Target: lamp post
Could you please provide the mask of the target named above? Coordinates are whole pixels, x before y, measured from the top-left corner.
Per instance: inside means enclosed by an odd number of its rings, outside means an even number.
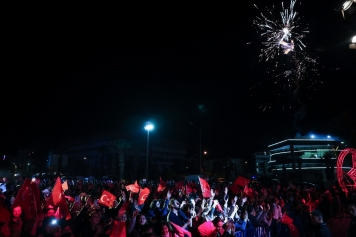
[[[146,124],[144,128],[147,132],[147,147],[146,162],[146,181],[147,179],[146,183],[148,180],[148,164],[149,148],[149,132],[154,129],[154,127],[152,123],[148,122],[146,122]]]
[[[195,123],[189,122],[189,124],[194,126],[199,129],[199,157],[200,169],[200,173],[202,173],[202,164],[201,153],[202,155],[201,148],[201,128],[194,124]]]

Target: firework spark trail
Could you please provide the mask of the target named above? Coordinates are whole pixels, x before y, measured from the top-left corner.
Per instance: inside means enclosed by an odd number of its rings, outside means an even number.
[[[253,20],[253,25],[261,30],[261,35],[267,39],[262,43],[265,47],[261,50],[261,54],[259,56],[260,60],[265,59],[265,61],[276,58],[280,55],[280,49],[283,49],[285,55],[292,51],[295,51],[295,46],[296,44],[301,51],[307,46],[302,41],[305,37],[305,33],[308,33],[307,29],[302,29],[302,27],[299,23],[300,18],[297,17],[297,13],[294,9],[296,0],[291,0],[289,8],[285,8],[282,1],[282,10],[279,15],[280,15],[280,19],[275,19],[274,15],[274,6],[272,10],[267,10],[270,16],[270,20],[265,16],[255,4],[254,5],[261,15],[256,17],[257,20]]]
[[[262,48],[259,55],[259,61],[274,61],[274,67],[268,67],[266,73],[271,74],[274,84],[280,86],[284,90],[293,91],[293,95],[300,105],[304,106],[298,97],[300,87],[304,79],[315,80],[311,77],[309,72],[317,74],[315,67],[317,65],[316,60],[312,58],[312,57],[306,49],[306,45],[303,41],[306,36],[309,32],[306,27],[301,24],[299,15],[295,8],[297,0],[291,0],[290,5],[286,8],[283,2],[281,3],[282,9],[277,11],[273,5],[271,9],[267,7],[264,14],[255,3],[254,7],[258,10],[259,14],[253,22],[253,26],[257,28],[260,35],[264,40],[262,43]],[[272,106],[264,103],[260,107],[264,111]],[[317,84],[313,80],[312,85]],[[306,86],[309,90],[310,85]],[[291,104],[287,107],[291,108]]]

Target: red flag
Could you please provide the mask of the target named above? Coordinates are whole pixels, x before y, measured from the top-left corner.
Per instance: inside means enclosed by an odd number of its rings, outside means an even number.
[[[210,198],[211,196],[210,186],[209,185],[207,181],[199,177],[199,180],[202,192],[204,198]]]
[[[58,176],[55,184],[52,190],[51,196],[48,198],[47,205],[54,205],[60,208],[56,210],[60,211],[59,212],[59,215],[63,217],[67,220],[69,220],[71,217],[70,213],[66,200],[65,196],[63,192],[61,180]]]
[[[64,197],[62,185],[60,178],[58,177],[54,186],[51,194],[53,202],[54,205],[58,205],[61,201],[62,200],[62,196]]]
[[[246,195],[247,196],[251,198],[254,198],[254,194],[253,189],[247,186],[245,186],[244,191],[244,192]]]
[[[125,186],[127,191],[131,191],[133,193],[138,193],[140,189],[140,187],[137,183],[137,179],[134,184],[129,185]]]
[[[289,217],[285,212],[282,217],[281,222],[284,224],[289,225],[293,223],[293,219]]]
[[[98,202],[111,208],[111,206],[112,208],[115,200],[116,200],[116,196],[105,190],[103,190],[103,192],[101,196],[98,201]]]
[[[235,180],[235,184],[236,184],[243,187],[249,184],[250,182],[250,180],[244,177],[240,176]]]
[[[165,187],[160,184],[159,183],[157,190],[157,192],[161,192],[164,191]]]
[[[177,182],[175,185],[176,190],[179,190],[183,188],[183,181],[179,181],[181,182]]]
[[[138,201],[138,205],[142,205],[144,203],[150,192],[151,191],[147,188],[143,188],[145,189],[141,189],[139,195]]]
[[[240,190],[239,186],[235,183],[231,185],[230,188],[230,189],[232,193],[237,195],[238,194],[242,191]]]
[[[66,199],[70,202],[75,202],[75,198],[74,198],[70,196],[65,196]]]
[[[192,237],[191,233],[183,228],[177,225],[172,222],[170,222],[170,223],[174,228],[176,235],[177,233],[179,237],[184,237],[185,234],[189,236],[190,237]]]
[[[33,185],[31,185],[31,181],[30,180],[26,178],[19,191],[12,206],[12,208],[17,207],[15,206],[20,206],[22,210],[25,214],[25,219],[28,220],[33,218],[36,216],[38,209],[37,197],[36,190],[33,190]]]
[[[290,234],[290,237],[300,237],[299,231],[298,230],[295,225],[291,223],[291,224],[288,225]]]
[[[189,185],[185,185],[185,195],[189,195],[192,191],[192,189]]]
[[[200,235],[200,236],[205,237],[216,236],[216,229],[212,222],[213,221],[207,221],[203,223],[198,227],[198,231]]]
[[[126,222],[123,222],[115,220],[113,223],[113,227],[111,233],[110,232],[110,237],[126,237]]]
[[[137,183],[137,179],[134,184],[135,187],[140,188],[139,184]]]

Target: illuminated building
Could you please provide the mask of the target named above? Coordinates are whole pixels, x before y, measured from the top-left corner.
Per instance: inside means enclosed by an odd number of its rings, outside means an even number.
[[[336,177],[335,175],[336,161],[339,151],[346,147],[345,146],[344,142],[333,139],[329,136],[324,139],[320,139],[311,137],[310,139],[288,139],[274,143],[268,146],[268,152],[255,153],[256,165],[256,170],[259,175],[271,176],[283,180],[292,180],[302,182],[313,182],[330,180],[334,180]]]

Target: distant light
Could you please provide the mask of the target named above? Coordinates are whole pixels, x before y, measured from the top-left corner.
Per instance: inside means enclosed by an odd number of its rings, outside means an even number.
[[[330,134],[329,136],[328,134],[327,138],[331,138]]]
[[[154,129],[154,127],[152,123],[148,122],[147,122],[144,128],[145,130],[150,131]]]
[[[204,154],[207,154],[207,151],[204,151]]]
[[[30,163],[26,164],[29,165],[30,165]]]
[[[341,144],[344,144],[344,142],[341,142]]]
[[[83,158],[86,159],[86,157]]]
[[[352,37],[352,43],[356,43],[356,35]]]
[[[354,0],[346,0],[342,5],[342,9],[341,10],[345,11],[349,9],[351,6]]]
[[[315,138],[315,136],[313,135],[310,136],[311,138]]]
[[[4,161],[6,159],[6,155],[4,155],[3,158]]]
[[[245,164],[247,164],[247,161],[245,161]]]

